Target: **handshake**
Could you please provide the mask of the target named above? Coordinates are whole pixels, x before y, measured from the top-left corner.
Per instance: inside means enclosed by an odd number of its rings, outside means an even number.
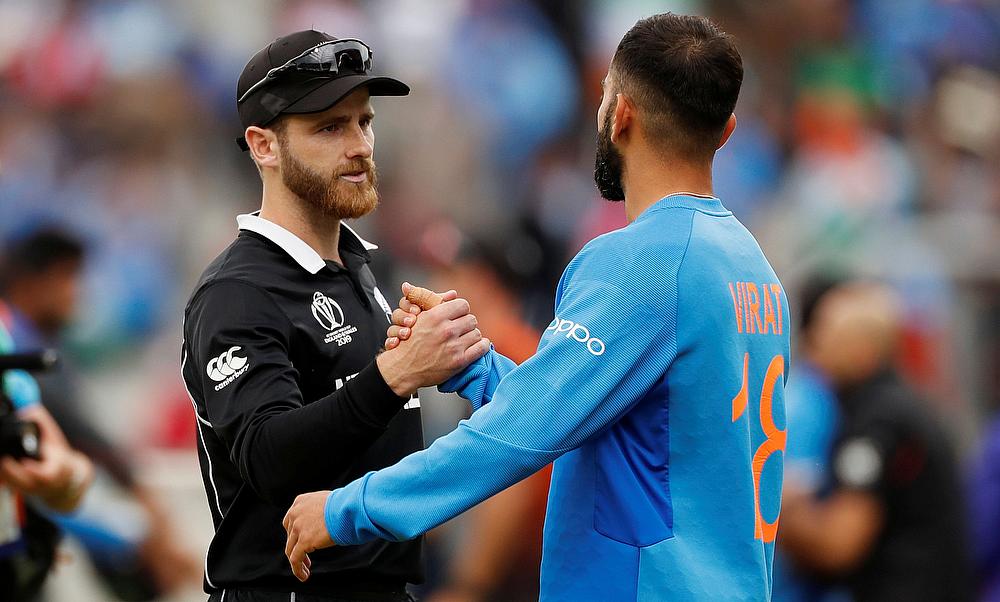
[[[410,397],[421,387],[440,384],[487,353],[490,348],[490,341],[482,336],[475,316],[470,313],[470,305],[453,290],[441,294],[405,283],[402,286],[403,295],[396,310],[392,314],[392,324],[388,329],[384,352],[375,359],[379,369],[388,386],[400,397]]]
[[[385,381],[398,397],[410,397],[421,387],[440,384],[486,354],[492,345],[479,331],[476,317],[470,313],[470,305],[453,290],[441,294],[405,283],[402,287],[403,296],[391,317],[392,324],[388,330],[384,351],[375,360]],[[285,552],[295,576],[304,583],[310,576],[311,562],[307,553],[334,545],[324,521],[325,504],[330,491],[321,491],[298,495],[283,520],[283,525],[288,535]]]

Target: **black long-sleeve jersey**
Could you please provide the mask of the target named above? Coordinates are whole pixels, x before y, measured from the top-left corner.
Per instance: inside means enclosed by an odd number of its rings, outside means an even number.
[[[226,589],[329,593],[397,591],[422,579],[421,540],[398,543],[377,542],[355,547],[333,547],[312,554],[311,578],[304,584],[294,578],[284,554],[286,536],[281,521],[296,494],[340,487],[367,473],[390,465],[423,446],[418,398],[407,400],[393,394],[373,361],[384,340],[390,309],[369,268],[371,246],[342,224],[338,248],[343,265],[324,260],[299,237],[256,215],[239,216],[240,235],[205,271],[186,306],[181,371],[197,416],[199,461],[216,531],[206,558],[205,589],[210,593]]]

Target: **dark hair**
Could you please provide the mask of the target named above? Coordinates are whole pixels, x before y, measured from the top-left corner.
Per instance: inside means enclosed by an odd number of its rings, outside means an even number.
[[[11,242],[4,251],[2,258],[2,269],[0,281],[6,287],[22,278],[44,273],[55,266],[65,263],[81,263],[85,254],[85,247],[82,241],[67,231],[53,227],[46,227]]]
[[[618,46],[611,63],[617,87],[634,100],[642,114],[642,123],[652,137],[667,147],[688,154],[711,154],[715,151],[726,124],[736,105],[743,77],[742,59],[733,39],[705,17],[680,15],[665,13],[639,20],[625,35]]]

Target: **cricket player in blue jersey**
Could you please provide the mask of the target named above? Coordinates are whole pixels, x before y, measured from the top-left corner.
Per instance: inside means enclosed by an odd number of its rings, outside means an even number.
[[[602,197],[623,203],[630,225],[590,241],[568,265],[556,289],[555,314],[534,356],[519,366],[492,351],[439,387],[469,399],[475,412],[452,432],[391,467],[368,474],[340,490],[299,495],[285,517],[288,560],[299,579],[309,578],[309,551],[332,545],[355,545],[375,539],[406,540],[426,532],[554,461],[544,535],[540,593],[542,601],[767,600],[771,594],[771,571],[780,504],[785,428],[783,386],[789,363],[789,319],[785,293],[755,239],[712,192],[713,156],[735,129],[734,109],[743,77],[742,61],[731,37],[703,17],[660,14],[640,21],[623,37],[610,64],[597,117],[599,132],[595,178]],[[389,335],[402,339],[421,322],[397,315]]]

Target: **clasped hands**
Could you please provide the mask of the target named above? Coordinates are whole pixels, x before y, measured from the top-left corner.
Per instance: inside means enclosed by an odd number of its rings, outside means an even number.
[[[387,384],[398,396],[409,397],[420,387],[440,384],[485,354],[490,349],[490,341],[482,336],[475,316],[470,313],[469,303],[452,291],[440,294],[404,283],[402,289],[404,295],[392,316],[393,323],[389,329],[384,352],[376,360],[380,371]],[[419,318],[420,326],[415,327]]]
[[[440,294],[404,282],[399,307],[392,314],[392,325],[388,328],[384,351],[376,360],[380,372],[392,391],[400,397],[409,397],[421,387],[440,384],[488,352],[492,343],[479,332],[477,318],[470,313],[469,303],[452,290]],[[298,495],[282,521],[288,536],[285,551],[295,577],[304,582],[309,578],[311,563],[307,553],[334,545],[325,523],[325,506],[330,490]]]

